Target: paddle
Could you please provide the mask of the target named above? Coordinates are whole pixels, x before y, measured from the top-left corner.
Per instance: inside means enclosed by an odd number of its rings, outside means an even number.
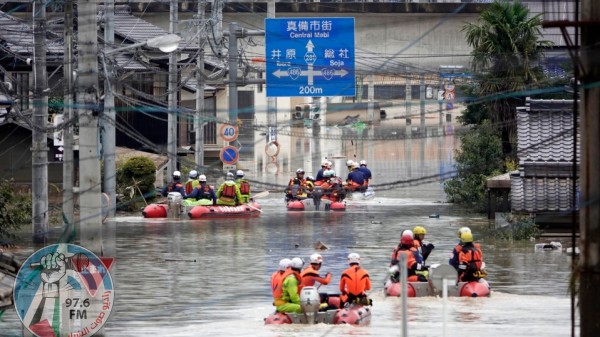
[[[269,191],[265,191],[252,195],[252,198],[260,198],[267,197],[269,195]]]

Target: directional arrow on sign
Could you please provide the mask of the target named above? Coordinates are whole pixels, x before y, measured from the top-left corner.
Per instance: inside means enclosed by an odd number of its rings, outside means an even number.
[[[345,77],[349,72],[344,69],[337,70],[333,70],[330,68],[320,70],[312,70],[310,75],[308,70],[302,70],[299,76],[310,76],[308,75],[325,77],[326,79],[330,79],[334,76]],[[289,71],[285,70],[278,69],[272,74],[278,78],[290,76]],[[331,72],[333,75],[324,74],[324,72]]]

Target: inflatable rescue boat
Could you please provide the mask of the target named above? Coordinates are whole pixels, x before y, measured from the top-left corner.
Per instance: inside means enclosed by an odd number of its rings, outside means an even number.
[[[479,279],[479,281],[465,282],[456,282],[456,272],[453,267],[446,265],[432,265],[429,271],[429,280],[426,282],[407,282],[407,297],[442,296],[443,284],[442,279],[447,278],[447,295],[450,297],[479,297],[490,296],[491,291],[489,285],[485,279]],[[384,291],[386,296],[402,296],[402,283],[393,281],[390,277],[386,282],[384,286]]]
[[[343,308],[339,308],[340,305],[339,296],[328,296],[328,308],[332,308],[325,311],[319,311],[320,304],[320,296],[316,287],[305,287],[301,289],[300,298],[300,303],[303,313],[286,313],[276,312],[271,314],[265,318],[265,324],[316,324],[320,323],[329,324],[339,324],[366,325],[370,323],[371,317],[371,307],[367,305],[352,305]]]

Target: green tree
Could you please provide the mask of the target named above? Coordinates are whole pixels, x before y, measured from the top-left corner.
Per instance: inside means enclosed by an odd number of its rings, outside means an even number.
[[[31,195],[18,192],[13,182],[6,180],[0,180],[0,244],[14,237],[14,231],[18,230],[19,227],[31,219],[32,209]]]
[[[154,185],[156,180],[155,176],[156,170],[156,165],[149,158],[138,156],[140,157],[132,157],[125,161],[122,166],[118,167],[117,172],[117,189],[118,193],[125,195],[126,199],[129,199],[129,191],[133,191],[134,196],[138,194],[138,188],[145,197],[153,197],[155,193],[155,189]]]
[[[444,190],[449,202],[464,204],[475,207],[477,211],[483,211],[485,208],[485,184],[487,178],[494,175],[501,174],[504,170],[504,157],[502,151],[501,140],[497,132],[491,125],[489,121],[483,121],[481,125],[475,126],[470,130],[460,134],[461,148],[456,150],[455,156],[456,164],[456,176],[444,183]]]
[[[489,9],[481,13],[480,19],[475,23],[468,23],[462,28],[466,35],[467,42],[473,49],[472,54],[472,68],[476,75],[477,89],[477,96],[485,100],[491,122],[501,130],[503,151],[505,155],[515,157],[513,151],[516,135],[516,128],[515,111],[518,102],[523,101],[516,93],[545,78],[538,63],[543,54],[543,48],[552,46],[552,42],[540,40],[542,24],[541,14],[529,18],[529,10],[518,1],[497,1],[492,3]]]

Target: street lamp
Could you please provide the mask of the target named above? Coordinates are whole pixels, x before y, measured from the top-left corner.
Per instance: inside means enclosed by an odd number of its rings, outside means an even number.
[[[104,143],[103,147],[104,157],[104,188],[109,197],[109,216],[114,217],[116,210],[116,133],[115,129],[116,125],[116,113],[114,107],[114,96],[112,92],[114,77],[111,72],[107,72],[107,64],[104,58],[105,56],[132,49],[145,46],[158,49],[165,53],[176,51],[182,38],[175,34],[167,34],[161,36],[155,37],[143,42],[128,45],[123,47],[103,51],[103,63],[106,79],[104,105],[104,112],[105,118],[109,121],[104,125],[105,135],[103,138]]]
[[[107,50],[102,53],[105,55],[109,55],[124,51],[135,48],[147,46],[151,48],[155,48],[165,53],[169,53],[174,51],[178,48],[181,37],[175,34],[166,34],[146,40],[147,41],[127,45],[123,47]]]

